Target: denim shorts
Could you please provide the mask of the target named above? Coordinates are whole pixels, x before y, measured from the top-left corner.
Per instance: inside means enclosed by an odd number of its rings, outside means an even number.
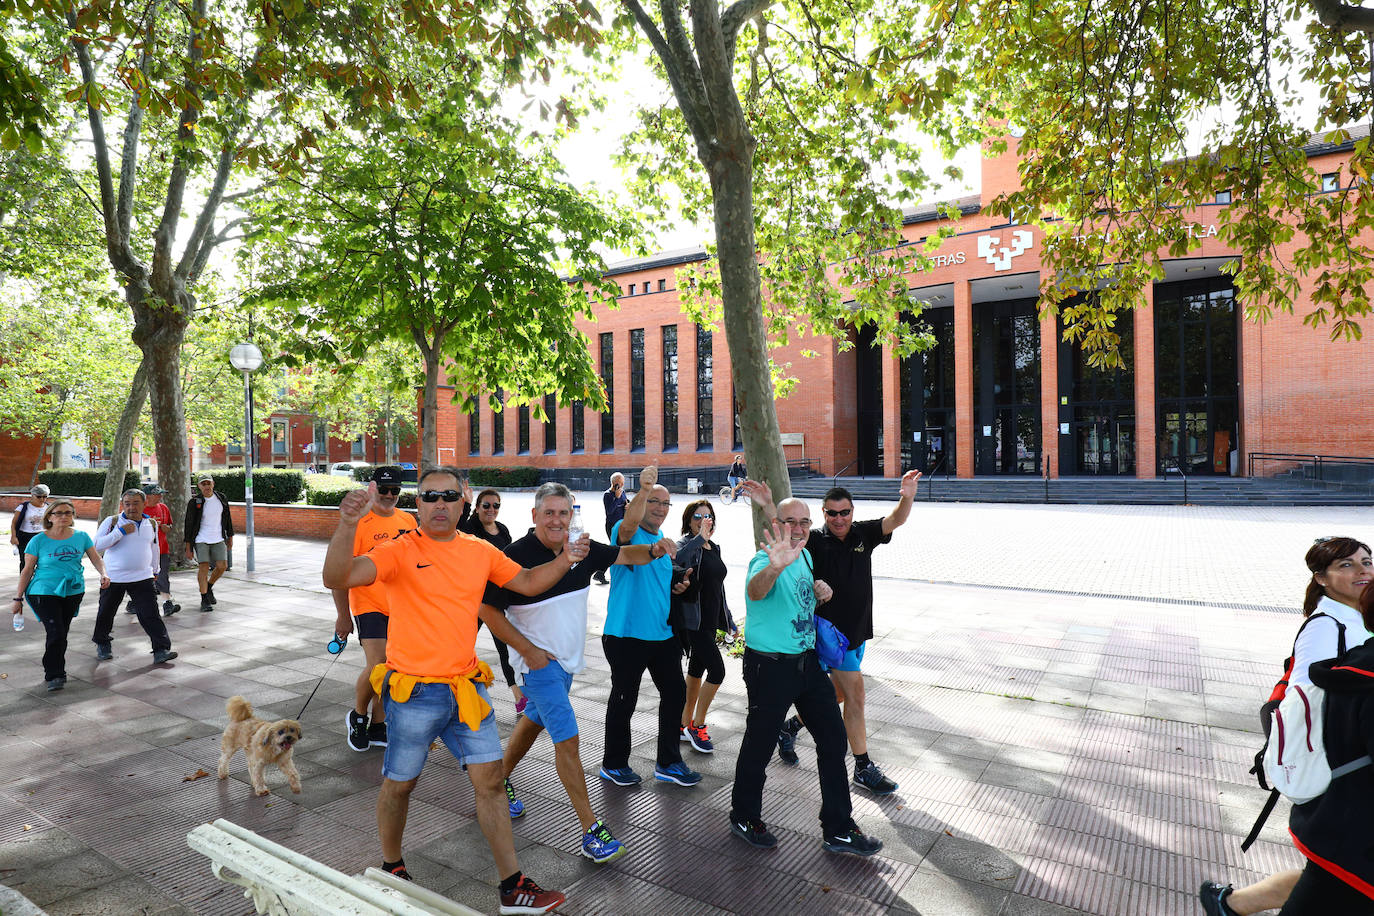
[[[822,665],[825,670],[836,670],[850,672],[857,672],[861,670],[861,664],[866,646],[866,642],[862,642],[855,648],[848,649],[845,654],[841,664],[832,668]]]
[[[552,742],[558,743],[579,735],[579,728],[568,696],[573,677],[555,660],[551,660],[543,668],[527,672],[523,676],[522,689],[528,701],[524,715],[534,724],[546,729]]]
[[[396,702],[387,690],[384,698],[388,743],[385,751],[382,774],[384,778],[399,782],[409,781],[418,777],[428,756],[431,743],[438,737],[461,764],[470,765],[500,761],[503,754],[494,711],[489,712],[475,732],[461,722],[452,689],[447,683],[416,683],[408,702]],[[490,704],[490,698],[484,686],[476,684],[480,696]]]

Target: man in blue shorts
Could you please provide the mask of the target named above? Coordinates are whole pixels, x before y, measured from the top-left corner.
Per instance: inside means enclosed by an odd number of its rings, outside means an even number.
[[[481,600],[488,582],[523,595],[539,594],[555,586],[576,562],[586,558],[586,545],[576,543],[544,565],[526,571],[486,541],[455,531],[460,515],[460,472],[447,466],[424,471],[418,483],[418,528],[381,543],[364,556],[354,556],[355,530],[376,496],[377,485],[347,494],[340,506],[338,527],[327,548],[322,582],[329,589],[356,588],[378,582],[386,583],[390,613],[385,664],[373,669],[372,682],[385,704],[388,732],[377,811],[384,870],[409,880],[401,851],[409,799],[436,737],[466,769],[474,789],[477,819],[498,867],[501,914],[542,914],[566,902],[563,893],[544,890],[519,870],[502,781],[502,747],[486,687],[493,679],[490,668],[476,657],[475,649]],[[523,639],[501,614],[481,615],[492,632],[507,641]]]
[[[810,531],[806,546],[814,561],[814,577],[827,583],[835,596],[816,613],[834,624],[850,643],[842,664],[829,672],[841,701],[848,740],[855,759],[853,783],[878,795],[892,794],[899,787],[869,758],[866,733],[865,693],[861,667],[866,642],[873,637],[872,551],[879,545],[890,543],[893,531],[907,521],[922,472],[913,469],[904,474],[899,484],[899,501],[889,515],[879,520],[854,521],[852,495],[843,487],[834,487],[823,496],[824,527]],[[795,739],[804,721],[804,717],[791,717],[778,735],[779,756],[785,763],[796,764]],[[776,518],[767,484],[751,485],[751,496],[761,497],[765,518]]]
[[[574,676],[585,668],[584,651],[587,632],[587,605],[591,578],[615,565],[640,565],[651,562],[667,546],[638,544],[615,547],[591,540],[586,557],[549,590],[529,598],[489,584],[484,599],[483,613],[504,611],[522,640],[509,642],[518,654],[513,660],[528,703],[507,744],[503,764],[512,816],[525,811],[515,797],[509,781],[512,771],[529,750],[541,730],[547,730],[554,745],[556,770],[581,823],[581,854],[599,863],[611,861],[627,850],[592,812],[579,751],[579,729],[568,694]],[[506,555],[527,569],[553,561],[564,550],[573,508],[573,494],[561,483],[544,483],[535,493],[532,531],[506,548]]]

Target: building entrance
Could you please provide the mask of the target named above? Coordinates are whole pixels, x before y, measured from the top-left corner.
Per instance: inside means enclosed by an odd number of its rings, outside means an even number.
[[[1062,332],[1059,337],[1059,466],[1061,475],[1134,475],[1136,470],[1134,379],[1135,352],[1132,315],[1118,315],[1115,328],[1120,338],[1118,350],[1123,365],[1113,368],[1093,366],[1080,344],[1063,341]],[[1073,299],[1065,305],[1081,304],[1081,299]]]
[[[867,323],[858,332],[856,349],[858,450],[853,472],[861,476],[882,476],[884,472],[883,411],[882,388],[882,349],[876,338],[876,327]]]
[[[1158,414],[1158,470],[1161,474],[1180,466],[1189,474],[1231,475],[1239,445],[1238,372],[1238,336],[1235,291],[1229,276],[1155,286],[1156,401]]]
[[[1036,311],[1036,299],[1029,298],[975,305],[973,317],[975,424],[974,429],[975,473],[979,475],[1038,475],[1041,468],[1040,351],[1039,321]]]
[[[929,330],[935,340],[934,346],[903,359],[900,366],[901,426],[901,465],[903,471],[915,468],[927,475],[955,473],[955,382],[952,308],[927,308],[914,322]]]

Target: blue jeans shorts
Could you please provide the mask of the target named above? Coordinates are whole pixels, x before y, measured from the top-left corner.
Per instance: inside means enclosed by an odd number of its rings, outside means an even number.
[[[866,642],[858,644],[857,648],[852,648],[846,651],[842,663],[838,666],[832,668],[822,665],[825,670],[836,670],[849,672],[850,671],[857,672],[861,670],[861,664],[866,646]]]
[[[429,753],[430,745],[436,737],[441,739],[450,752],[460,763],[468,765],[500,761],[503,754],[494,711],[489,712],[475,732],[461,722],[451,687],[445,683],[416,683],[408,702],[395,702],[388,689],[384,698],[388,743],[385,751],[382,776],[398,783],[418,778]],[[484,686],[477,684],[476,688],[480,696],[490,704],[490,698]]]
[[[551,660],[543,668],[526,672],[523,676],[522,689],[528,701],[524,715],[534,724],[546,729],[552,742],[558,743],[579,735],[579,729],[569,697],[572,675],[562,668],[556,660]]]

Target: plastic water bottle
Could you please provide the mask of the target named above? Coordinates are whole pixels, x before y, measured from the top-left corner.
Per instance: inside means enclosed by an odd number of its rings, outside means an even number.
[[[16,632],[24,630],[25,623],[23,610],[13,615],[13,628]]]
[[[580,511],[580,505],[574,504],[567,532],[567,543],[570,545],[580,539],[585,532]]]

